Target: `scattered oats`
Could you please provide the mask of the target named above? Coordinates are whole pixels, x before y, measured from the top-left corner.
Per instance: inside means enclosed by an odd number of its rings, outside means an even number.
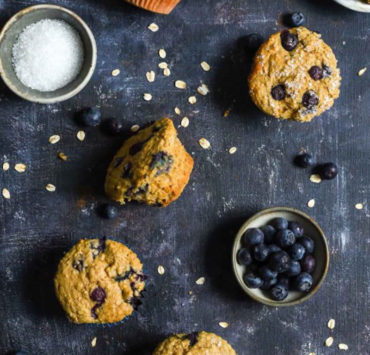
[[[309,208],[313,208],[315,205],[315,199],[310,199],[312,200],[309,200],[307,204]]]
[[[165,62],[160,62],[158,65],[158,66],[160,69],[164,69],[168,68],[168,64]]]
[[[177,115],[180,115],[181,114],[181,110],[177,107],[176,108],[175,106],[174,111]]]
[[[45,187],[47,191],[52,192],[56,191],[56,187],[52,184],[50,184],[50,183],[45,186]]]
[[[169,76],[171,75],[171,72],[169,68],[164,68],[163,72],[164,76],[168,77]]]
[[[185,82],[181,80],[176,80],[175,83],[175,87],[181,89],[186,89],[187,86]]]
[[[189,121],[188,117],[185,116],[181,121],[181,126],[185,128],[189,126]]]
[[[55,144],[60,141],[60,136],[58,135],[53,135],[49,137],[49,143],[54,144]]]
[[[157,270],[160,275],[163,275],[165,272],[165,270],[163,266],[161,265],[159,265]]]
[[[344,351],[348,350],[348,345],[343,343],[339,343],[341,344],[338,344],[338,348],[341,350],[346,350]]]
[[[58,155],[59,158],[64,161],[67,161],[68,157],[62,152],[59,152]]]
[[[81,141],[81,142],[84,141],[86,135],[84,131],[82,130],[81,130],[77,132],[77,139]]]
[[[146,77],[148,82],[154,82],[155,80],[155,72],[152,70],[146,73]]]
[[[8,189],[4,188],[2,190],[2,194],[5,199],[10,199],[10,193]]]
[[[209,149],[211,146],[209,141],[205,138],[201,138],[199,141],[200,146],[204,149]]]
[[[161,48],[158,53],[160,58],[164,59],[165,57],[166,59],[166,51],[162,48]]]
[[[133,132],[137,132],[140,128],[140,126],[136,124],[134,125],[129,129]]]
[[[155,23],[151,23],[148,27],[149,30],[153,32],[157,32],[159,30],[159,26]]]
[[[207,62],[203,61],[204,62],[200,62],[202,63],[200,64],[203,70],[205,71],[209,71],[211,68],[209,64]]]
[[[115,77],[119,75],[120,74],[120,70],[118,69],[114,69],[111,74],[114,78]]]
[[[333,344],[334,338],[332,337],[328,337],[325,341],[325,346],[329,347]]]
[[[196,284],[199,285],[203,285],[205,282],[205,277],[200,277],[197,281],[196,279]]]
[[[7,162],[4,162],[2,166],[3,170],[5,171],[9,170],[10,166],[11,165]]]
[[[311,352],[307,355],[316,355],[316,353],[312,352]]]
[[[237,151],[237,147],[231,147],[229,150],[229,154],[233,154]]]
[[[335,327],[335,319],[331,319],[328,321],[328,325],[327,325],[329,329],[334,329]]]
[[[364,74],[366,74],[364,73],[368,70],[367,69],[366,67],[363,68],[358,71],[358,76],[362,76]]]
[[[357,203],[355,206],[356,209],[361,210],[362,210],[364,206],[363,205],[362,203]]]
[[[197,100],[195,96],[191,96],[188,98],[188,102],[191,104],[194,104],[198,101]]]
[[[151,101],[152,99],[152,95],[149,93],[144,93],[143,95],[143,99],[146,101]]]
[[[94,337],[91,342],[91,346],[94,347],[95,347],[97,342],[97,338],[95,337]]]
[[[219,322],[219,326],[223,328],[226,328],[230,325],[226,322]]]
[[[322,180],[319,174],[312,174],[310,177],[310,181],[314,183],[321,183]]]
[[[203,84],[200,86],[199,86],[197,90],[199,94],[204,96],[208,94],[209,93],[209,89],[207,85]]]
[[[21,163],[17,163],[14,168],[15,168],[16,171],[20,173],[22,173],[26,171],[26,165]]]

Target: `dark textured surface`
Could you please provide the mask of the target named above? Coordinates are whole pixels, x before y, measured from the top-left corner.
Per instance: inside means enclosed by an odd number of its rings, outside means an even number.
[[[151,14],[127,5],[121,0],[64,0],[51,2],[74,9],[91,27],[97,39],[99,54],[96,73],[87,88],[75,98],[61,104],[44,106],[25,102],[11,94],[0,82],[0,136],[1,158],[10,162],[12,169],[6,172],[0,171],[1,186],[10,189],[11,200],[0,199],[1,227],[0,262],[0,354],[21,348],[32,354],[148,354],[163,337],[173,332],[214,331],[229,340],[239,354],[308,354],[311,350],[321,354],[335,354],[338,342],[348,343],[350,354],[367,354],[369,350],[370,211],[367,204],[370,185],[369,148],[370,72],[359,78],[356,71],[369,64],[370,40],[370,16],[349,11],[328,0],[307,1],[184,0],[169,17]],[[330,271],[322,288],[314,298],[300,306],[284,309],[275,309],[260,305],[247,298],[234,280],[230,259],[233,236],[243,221],[254,212],[273,205],[285,205],[299,208],[315,217],[327,234],[331,255]],[[296,10],[306,13],[308,27],[320,31],[337,56],[343,77],[341,96],[332,109],[309,124],[280,122],[257,111],[248,98],[245,79],[251,55],[245,51],[243,37],[250,32],[259,32],[266,36],[280,28],[279,19],[283,13]],[[190,127],[179,129],[179,137],[195,158],[195,168],[190,183],[179,200],[165,209],[161,209],[132,204],[120,207],[118,219],[110,221],[100,219],[94,212],[98,203],[105,201],[102,189],[105,169],[124,137],[106,137],[96,128],[87,130],[86,140],[81,143],[76,138],[77,127],[73,120],[75,111],[86,105],[100,105],[104,116],[121,118],[126,128],[168,115],[179,125],[180,117],[174,115],[173,108],[177,105],[190,120]],[[59,258],[81,237],[104,234],[128,244],[141,258],[149,275],[146,297],[139,311],[123,324],[107,327],[75,325],[68,322],[54,296],[52,280]],[[309,182],[309,172],[293,167],[292,158],[302,148],[308,149],[320,162],[335,161],[340,168],[338,179],[318,185]],[[151,85],[145,79],[145,71],[154,70],[158,73],[158,48],[165,48],[172,75],[166,79],[161,73]],[[0,24],[17,11],[35,1],[0,0]],[[207,83],[212,93],[191,106],[186,98],[194,93],[201,80]],[[173,88],[174,79],[183,79],[189,84],[186,92]],[[212,144],[212,150],[203,150],[196,141],[205,136]],[[18,161],[27,164],[28,170],[20,175],[12,168]],[[58,144],[50,145],[47,138],[53,134],[60,134],[62,138]],[[335,345],[329,349],[322,344],[331,333],[335,339]],[[202,71],[199,64],[203,59],[213,66],[209,73]],[[155,34],[145,28],[154,20],[161,29]],[[338,326],[330,332],[326,325],[329,318],[335,318]],[[58,190],[54,193],[46,192],[44,185],[54,183]],[[61,162],[56,156],[60,150],[67,154],[68,162]],[[142,101],[144,91],[154,94],[151,102]],[[230,116],[224,119],[223,111],[234,103]],[[316,198],[316,207],[307,209],[307,200]],[[231,146],[239,147],[235,156],[226,153]],[[156,272],[160,263],[167,272],[162,277]],[[358,212],[353,205],[363,202],[366,208]],[[230,322],[227,329],[219,328],[218,321]],[[200,287],[195,282],[201,275],[207,279]],[[113,78],[110,71],[121,68],[120,76]],[[98,342],[94,349],[89,343],[95,336]]]

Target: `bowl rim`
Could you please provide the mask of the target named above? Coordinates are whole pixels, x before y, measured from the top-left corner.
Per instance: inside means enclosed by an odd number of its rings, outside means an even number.
[[[359,12],[368,13],[370,12],[370,4],[368,4],[361,2],[358,0],[355,2],[351,0],[352,1],[344,0],[333,0],[337,3],[353,11]]]
[[[271,207],[260,211],[253,215],[244,222],[236,234],[233,245],[232,252],[232,262],[234,274],[239,284],[245,293],[254,300],[265,305],[276,307],[283,307],[297,305],[307,300],[316,294],[326,277],[329,267],[330,255],[327,240],[325,235],[318,223],[309,215],[297,209],[290,207]],[[240,276],[236,266],[237,262],[236,257],[238,249],[238,244],[242,234],[242,231],[245,231],[246,227],[255,220],[260,217],[267,214],[271,213],[274,212],[288,212],[299,215],[305,219],[315,227],[319,233],[318,233],[322,239],[324,246],[325,259],[326,259],[323,272],[314,288],[309,291],[309,293],[298,299],[282,303],[278,301],[262,299],[254,294],[244,283]]]
[[[33,5],[22,9],[9,18],[3,27],[0,32],[0,45],[3,40],[8,30],[18,21],[20,17],[28,13],[44,9],[52,9],[63,12],[72,17],[79,22],[86,33],[92,46],[92,55],[90,67],[86,75],[80,84],[65,94],[53,97],[46,98],[29,96],[25,95],[17,90],[7,76],[3,66],[1,58],[0,59],[0,76],[8,88],[16,95],[28,101],[43,104],[51,104],[67,100],[76,95],[82,90],[83,90],[91,78],[95,70],[97,61],[97,48],[94,36],[90,28],[82,18],[72,11],[62,6],[51,4],[39,4],[37,5]]]

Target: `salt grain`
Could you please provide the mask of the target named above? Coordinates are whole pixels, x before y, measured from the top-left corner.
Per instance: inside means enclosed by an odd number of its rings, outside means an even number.
[[[28,26],[22,31],[12,49],[12,59],[16,75],[24,85],[33,89],[44,92],[50,92],[62,88],[72,81],[78,74],[82,67],[84,55],[83,46],[81,39],[77,31],[71,26],[64,21],[52,19],[44,19]]]

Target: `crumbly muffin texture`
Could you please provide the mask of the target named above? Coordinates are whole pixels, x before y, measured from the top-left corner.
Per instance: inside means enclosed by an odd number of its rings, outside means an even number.
[[[317,116],[332,107],[334,101],[339,95],[339,89],[341,80],[340,71],[337,67],[337,61],[331,48],[321,39],[321,35],[301,26],[273,34],[257,51],[251,73],[248,80],[251,98],[258,107],[266,113],[282,119],[291,119],[303,122],[311,121],[313,117]]]
[[[176,334],[169,337],[159,344],[152,355],[236,355],[235,351],[228,342],[216,334],[202,331],[188,334]]]
[[[112,323],[120,321],[131,314],[141,302],[140,298],[145,285],[145,277],[142,271],[142,264],[134,252],[121,243],[104,238],[100,239],[81,239],[61,260],[54,280],[56,295],[70,320],[75,323]]]
[[[122,204],[133,200],[151,205],[166,206],[178,198],[187,184],[193,167],[193,159],[187,152],[177,136],[177,132],[170,118],[161,118],[128,139],[114,157],[108,169],[105,182],[105,191],[109,198]]]

